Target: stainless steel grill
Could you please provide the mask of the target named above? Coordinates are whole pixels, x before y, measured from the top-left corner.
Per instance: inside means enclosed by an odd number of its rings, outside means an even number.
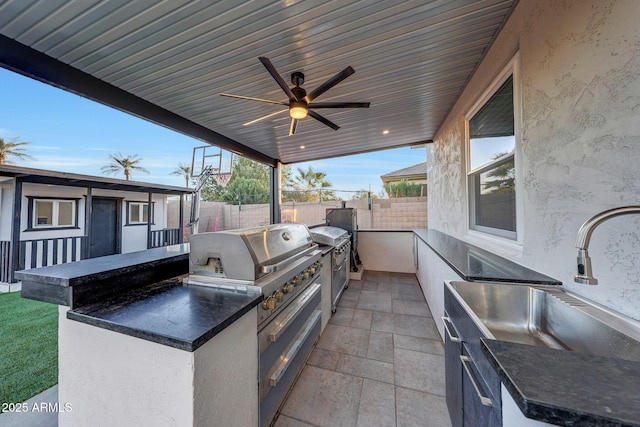
[[[351,244],[350,234],[344,229],[332,226],[322,226],[311,229],[312,239],[317,243],[326,245],[333,246],[331,261],[331,269],[332,273],[331,282],[332,306],[332,312],[336,311],[337,304],[342,294],[348,285],[349,279]]]
[[[190,237],[190,274],[185,283],[212,286],[262,293],[265,298],[259,311],[258,322],[260,326],[275,316],[319,276],[321,252],[313,241],[308,228],[302,224],[276,224],[262,227],[196,234]]]
[[[320,334],[321,320],[320,300],[321,296],[320,269],[322,252],[312,238],[308,228],[300,224],[277,224],[262,227],[198,234],[190,237],[190,275],[184,280],[185,284],[212,286],[231,289],[241,292],[258,292],[264,294],[264,299],[258,310],[257,336],[259,351],[259,392],[260,426],[269,425]]]

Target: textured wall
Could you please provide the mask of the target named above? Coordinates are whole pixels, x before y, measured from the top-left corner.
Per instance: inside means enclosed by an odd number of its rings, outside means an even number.
[[[619,206],[640,203],[640,169],[637,165],[640,155],[640,28],[636,20],[640,13],[640,2],[632,0],[620,1],[595,0],[591,1],[528,0],[521,1],[429,148],[428,163],[430,226],[479,245],[563,281],[570,290],[640,320],[640,237],[640,216],[619,217],[601,225],[594,233],[590,247],[595,274],[601,285],[591,287],[573,283],[576,266],[575,237],[582,222],[600,211]],[[524,204],[521,248],[468,234],[467,228],[464,153],[464,115],[514,54],[520,52],[522,104],[522,133],[520,178]]]

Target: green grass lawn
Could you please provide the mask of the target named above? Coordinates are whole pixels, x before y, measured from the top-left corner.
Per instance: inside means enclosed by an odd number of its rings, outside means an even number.
[[[58,309],[57,305],[21,298],[20,292],[0,294],[0,403],[19,403],[49,388],[58,382],[58,322]]]

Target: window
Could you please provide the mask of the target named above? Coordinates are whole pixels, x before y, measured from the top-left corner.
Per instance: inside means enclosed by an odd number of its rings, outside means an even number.
[[[149,220],[149,204],[142,202],[127,202],[127,210],[128,214],[127,219],[127,225],[143,224],[147,224]],[[153,206],[152,204],[151,222],[153,223]]]
[[[468,151],[468,182],[470,229],[514,240],[517,240],[517,222],[516,137],[516,119],[519,115],[515,108],[514,95],[514,71],[512,65],[502,78],[497,81],[497,88],[485,103],[476,110],[468,121],[469,138]]]
[[[31,228],[59,228],[76,227],[77,217],[77,201],[64,199],[30,199],[32,216]]]

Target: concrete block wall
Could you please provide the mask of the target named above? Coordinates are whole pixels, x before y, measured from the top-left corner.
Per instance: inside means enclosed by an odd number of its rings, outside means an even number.
[[[411,229],[427,227],[427,197],[412,197],[410,198],[384,199],[372,199],[371,210],[367,200],[351,200],[346,202],[346,206],[357,210],[359,229]],[[204,232],[231,229],[244,228],[269,224],[269,205],[265,204],[236,206],[218,202],[200,202],[200,214],[199,231]],[[312,225],[325,223],[326,209],[340,207],[340,201],[330,202],[286,203],[281,206],[281,221],[300,223]],[[168,227],[179,227],[179,201],[170,199],[168,210]],[[190,209],[190,202],[185,202],[185,220],[188,221]],[[187,235],[191,232],[187,229]]]

